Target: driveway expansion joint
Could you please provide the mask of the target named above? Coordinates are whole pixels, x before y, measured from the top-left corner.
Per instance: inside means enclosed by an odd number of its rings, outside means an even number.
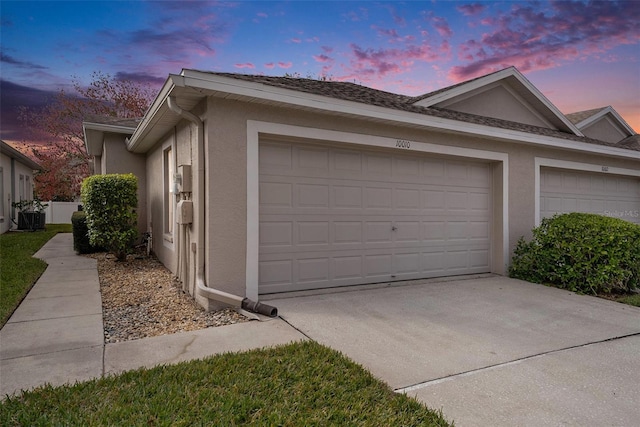
[[[282,320],[288,325],[301,334],[307,339],[310,341],[314,342],[318,342],[317,341],[313,339],[313,338],[303,331],[288,321],[282,316],[277,316]]]
[[[567,351],[599,344],[607,342],[615,341],[632,337],[640,336],[640,332],[628,334],[582,344],[580,344],[527,356],[510,361],[487,366],[458,373],[418,383],[405,387],[394,389],[395,393],[406,393],[422,389],[456,379],[468,376],[475,374],[513,365],[547,356],[552,354],[561,353]]]
[[[13,360],[30,357],[51,355],[59,353],[84,349],[90,349],[99,347],[104,345],[100,344],[96,344],[92,345],[79,346],[75,347],[63,348],[57,350],[45,352],[34,353],[17,356],[5,358],[0,359],[4,362],[4,361],[8,361]]]

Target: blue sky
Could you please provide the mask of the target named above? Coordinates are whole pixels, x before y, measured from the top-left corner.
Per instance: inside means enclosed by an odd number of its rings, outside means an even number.
[[[2,90],[2,139],[15,140],[21,138],[14,111],[17,103],[38,104],[52,92],[68,85],[73,74],[87,81],[94,70],[159,86],[170,73],[179,73],[182,68],[274,75],[328,76],[398,93],[418,95],[515,64],[559,109],[566,113],[611,105],[638,131],[640,124],[640,1],[605,1],[588,3],[580,1],[539,2],[437,1],[374,2],[366,1],[179,1],[1,1],[0,10]]]

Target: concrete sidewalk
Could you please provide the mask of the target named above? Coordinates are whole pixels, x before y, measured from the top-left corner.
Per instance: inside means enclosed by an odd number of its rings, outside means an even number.
[[[57,234],[34,255],[48,263],[46,270],[0,332],[0,393],[2,397],[49,383],[55,386],[84,381],[107,374],[133,369],[190,360],[224,352],[242,351],[301,340],[306,338],[280,319],[264,322],[251,321],[246,323],[105,345],[103,335],[102,306],[96,260],[75,255],[71,233]]]

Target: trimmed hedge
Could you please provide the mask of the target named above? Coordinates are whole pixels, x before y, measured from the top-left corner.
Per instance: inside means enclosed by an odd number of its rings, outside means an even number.
[[[74,249],[78,254],[86,254],[100,252],[105,249],[91,245],[89,238],[88,229],[86,221],[86,213],[83,211],[77,211],[73,213],[71,218],[72,226]]]
[[[549,284],[576,292],[593,294],[608,293],[612,291],[627,292],[640,287],[640,226],[620,219],[593,214],[577,213],[569,213],[543,219],[539,227],[533,229],[533,239],[528,242],[521,237],[517,244],[509,271],[510,277],[526,280],[532,282]]]
[[[116,256],[118,260],[125,261],[127,253],[132,247],[137,237],[137,215],[135,211],[137,204],[137,178],[132,174],[92,175],[83,181],[81,191],[89,234],[90,243],[95,246],[100,246],[105,248]]]

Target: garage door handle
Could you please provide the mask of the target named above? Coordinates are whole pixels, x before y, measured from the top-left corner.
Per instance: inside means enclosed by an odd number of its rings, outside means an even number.
[[[392,231],[396,231],[397,229],[397,227],[393,226],[392,225],[392,229],[391,227]]]

